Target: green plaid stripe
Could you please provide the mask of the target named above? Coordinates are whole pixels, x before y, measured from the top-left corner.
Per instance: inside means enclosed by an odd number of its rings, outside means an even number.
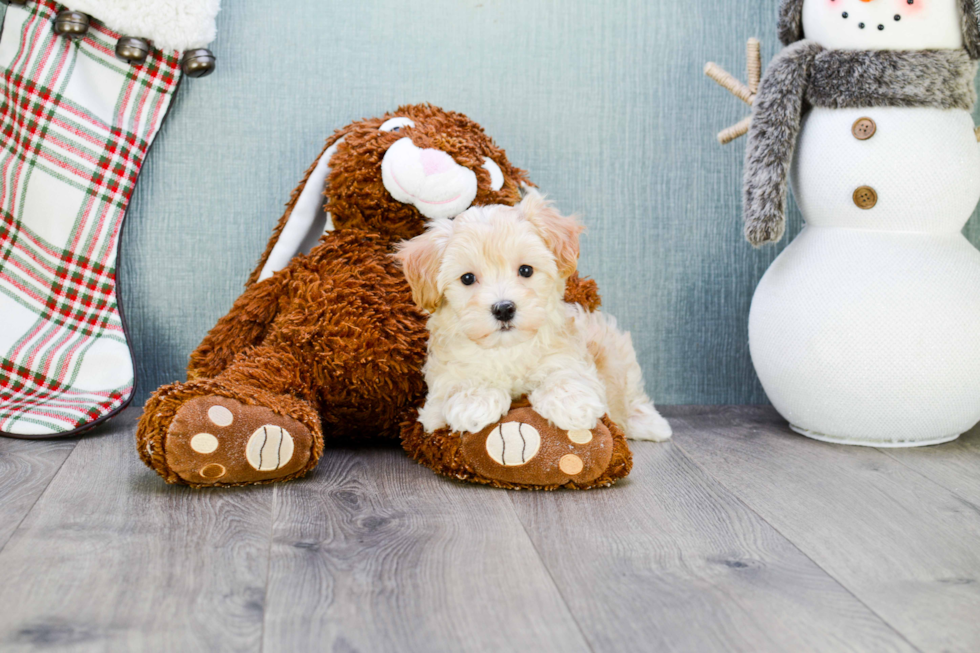
[[[179,54],[156,51],[140,66],[129,66],[113,56],[117,35],[95,21],[83,40],[71,41],[54,35],[51,22],[61,7],[50,0],[40,0],[23,7],[9,6],[0,45],[0,311],[9,317],[0,327],[0,432],[34,435],[68,432],[100,419],[128,402],[133,390],[132,363],[116,300],[115,264],[119,232],[143,159],[163,120],[179,79]]]

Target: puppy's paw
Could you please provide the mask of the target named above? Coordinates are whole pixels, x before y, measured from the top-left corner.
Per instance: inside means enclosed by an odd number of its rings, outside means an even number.
[[[624,431],[628,439],[661,442],[671,439],[672,429],[668,421],[659,414],[652,404],[644,403],[635,407],[628,418]]]
[[[574,383],[565,383],[539,389],[531,394],[530,401],[535,411],[560,429],[568,431],[595,429],[599,420],[607,411],[606,405],[601,396],[588,386]]]
[[[446,422],[453,431],[477,433],[489,425],[500,420],[509,410],[511,402],[509,394],[500,389],[488,388],[478,388],[467,390],[454,394],[446,400],[443,409],[443,415]]]
[[[447,425],[443,417],[443,404],[440,402],[435,402],[427,400],[426,404],[419,410],[418,420],[422,425],[426,433],[431,433]]]

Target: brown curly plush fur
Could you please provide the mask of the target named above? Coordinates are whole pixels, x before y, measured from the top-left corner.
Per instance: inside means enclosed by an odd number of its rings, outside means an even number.
[[[327,142],[324,150],[343,138],[330,162],[331,170],[325,196],[335,229],[324,236],[308,255],[297,255],[287,267],[261,282],[258,277],[316,164],[310,167],[291,199],[244,291],[226,316],[222,317],[190,357],[187,382],[161,387],[148,402],[138,427],[137,442],[142,460],[170,483],[190,483],[167,466],[166,435],[180,408],[197,397],[226,397],[246,406],[259,406],[300,422],[313,436],[309,463],[298,473],[261,482],[288,480],[312,470],[323,451],[323,439],[396,437],[412,411],[422,403],[426,390],[421,372],[426,350],[425,316],[415,307],[406,281],[391,256],[395,243],[422,233],[426,219],[414,207],[397,201],[386,191],[381,178],[381,161],[390,144],[408,135],[418,148],[439,148],[476,174],[479,186],[474,204],[517,204],[523,185],[531,185],[524,172],[510,164],[504,152],[473,122],[464,116],[427,105],[405,106],[382,117],[359,121],[337,131]],[[567,297],[594,311],[600,301],[594,281],[571,278]],[[492,192],[489,172],[482,167],[485,156],[493,159],[504,173],[503,187]],[[395,132],[380,132],[378,126],[393,116],[408,116],[417,125]],[[208,485],[238,485],[234,478]]]

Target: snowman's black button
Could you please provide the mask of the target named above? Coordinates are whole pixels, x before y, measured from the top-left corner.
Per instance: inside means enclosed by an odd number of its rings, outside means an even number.
[[[878,200],[877,192],[872,188],[868,186],[861,186],[854,191],[853,196],[853,200],[856,206],[863,210],[868,210],[874,207]]]
[[[852,133],[855,138],[862,141],[867,140],[874,136],[876,132],[876,124],[871,118],[863,117],[856,120],[852,126]]]

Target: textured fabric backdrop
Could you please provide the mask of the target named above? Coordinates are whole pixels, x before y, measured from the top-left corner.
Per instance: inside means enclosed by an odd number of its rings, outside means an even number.
[[[122,244],[121,294],[137,358],[140,403],[159,384],[183,378],[187,355],[239,293],[291,191],[332,130],[356,118],[375,115],[403,103],[429,101],[475,118],[564,210],[579,213],[588,227],[580,268],[599,281],[607,307],[633,334],[650,392],[657,403],[758,403],[766,401],[749,361],[746,321],[753,288],[781,247],[754,251],[741,237],[740,180],[744,140],[723,148],[716,144],[713,133],[745,116],[747,108],[701,75],[703,64],[710,58],[743,78],[745,39],[760,36],[766,61],[776,52],[776,0],[733,3],[729,0],[365,0],[352,2],[226,0],[218,21],[217,72],[209,78],[185,81],[147,162],[132,202]],[[789,236],[797,234],[801,220],[794,208]],[[980,242],[976,219],[968,229],[974,242]]]

